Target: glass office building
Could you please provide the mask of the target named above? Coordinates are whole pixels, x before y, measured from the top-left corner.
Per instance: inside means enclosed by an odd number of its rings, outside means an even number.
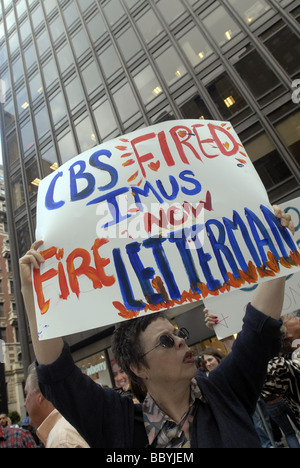
[[[0,0],[0,77],[2,81],[2,104],[3,156],[7,187],[7,206],[10,223],[11,250],[14,254],[13,264],[18,282],[17,259],[25,253],[34,238],[36,199],[39,181],[72,157],[104,141],[133,130],[166,120],[183,118],[227,120],[235,127],[269,194],[271,202],[279,203],[300,195],[300,31],[300,6],[297,0]],[[24,340],[28,336],[20,296],[18,305]]]

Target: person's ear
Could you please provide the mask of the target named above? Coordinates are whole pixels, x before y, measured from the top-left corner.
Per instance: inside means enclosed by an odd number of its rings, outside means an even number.
[[[130,366],[130,370],[138,377],[144,380],[148,380],[148,372],[146,368],[143,364],[139,363],[138,365],[131,364]]]

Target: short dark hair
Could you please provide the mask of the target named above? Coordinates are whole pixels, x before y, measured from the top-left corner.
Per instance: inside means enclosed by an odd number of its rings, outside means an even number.
[[[115,359],[118,364],[128,376],[131,382],[141,385],[143,381],[131,371],[130,366],[133,365],[138,366],[140,363],[147,367],[148,366],[146,358],[143,355],[145,351],[140,341],[140,334],[145,331],[148,326],[154,321],[160,318],[168,320],[168,319],[163,312],[156,312],[158,313],[153,313],[146,316],[127,320],[117,325],[112,338],[112,351]]]

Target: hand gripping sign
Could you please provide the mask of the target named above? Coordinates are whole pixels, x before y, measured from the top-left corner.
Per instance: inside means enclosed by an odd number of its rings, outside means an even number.
[[[33,269],[34,290],[39,334],[41,340],[108,325],[157,311],[195,302],[208,297],[225,295],[237,289],[299,270],[300,258],[297,247],[289,233],[275,217],[264,187],[234,130],[228,122],[193,120],[167,122],[134,132],[102,144],[70,160],[39,183],[36,238],[44,241],[42,254],[46,260],[40,269]]]

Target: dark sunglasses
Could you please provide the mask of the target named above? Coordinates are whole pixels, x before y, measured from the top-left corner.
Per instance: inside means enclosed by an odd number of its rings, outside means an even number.
[[[149,353],[155,349],[159,346],[161,346],[165,348],[173,348],[175,344],[174,338],[169,334],[164,334],[159,337],[159,343],[141,356],[141,358],[142,358]],[[173,335],[176,336],[185,340],[189,339],[190,336],[188,330],[184,328],[181,328],[174,331]]]

